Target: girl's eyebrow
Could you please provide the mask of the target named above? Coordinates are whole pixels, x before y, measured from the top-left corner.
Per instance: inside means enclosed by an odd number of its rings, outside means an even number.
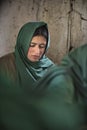
[[[36,44],[38,43],[32,42],[30,43],[32,44]]]
[[[31,44],[37,44],[39,43],[31,42]],[[46,45],[44,43],[40,43],[42,45]]]

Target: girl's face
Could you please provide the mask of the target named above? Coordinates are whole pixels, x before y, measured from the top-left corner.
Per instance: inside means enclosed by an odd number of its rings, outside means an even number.
[[[44,53],[46,46],[46,38],[42,36],[34,36],[31,41],[31,42],[30,46],[28,50],[27,57],[30,61],[35,62],[35,61],[39,61],[42,56]]]

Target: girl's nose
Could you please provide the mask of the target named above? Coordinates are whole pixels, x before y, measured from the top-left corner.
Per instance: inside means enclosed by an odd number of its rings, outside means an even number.
[[[38,45],[35,47],[35,54],[40,54],[40,49]]]

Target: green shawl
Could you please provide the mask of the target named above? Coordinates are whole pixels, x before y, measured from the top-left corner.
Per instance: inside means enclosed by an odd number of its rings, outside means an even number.
[[[29,46],[30,43],[34,33],[37,28],[44,25],[48,28],[46,23],[44,22],[28,22],[30,23],[26,23],[20,30],[17,38],[17,41],[15,49],[16,65],[18,70],[19,82],[20,83],[22,84],[20,85],[32,87],[34,83],[36,83],[47,71],[47,69],[53,65],[53,63],[49,58],[45,56],[45,53],[43,56],[38,62],[32,62],[27,59],[27,54]],[[47,47],[45,52],[46,52],[48,48],[50,43],[50,39],[48,35],[48,40]]]

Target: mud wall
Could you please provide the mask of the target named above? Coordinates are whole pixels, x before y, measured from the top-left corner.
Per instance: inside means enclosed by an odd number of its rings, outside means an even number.
[[[1,0],[0,3],[0,57],[10,52],[14,51],[16,42],[16,38],[19,30],[24,23],[31,21],[44,21],[48,23],[49,30],[51,38],[51,45],[47,54],[55,63],[59,63],[65,54],[69,52],[71,50],[83,44],[86,44],[87,42],[87,0],[24,0]]]

